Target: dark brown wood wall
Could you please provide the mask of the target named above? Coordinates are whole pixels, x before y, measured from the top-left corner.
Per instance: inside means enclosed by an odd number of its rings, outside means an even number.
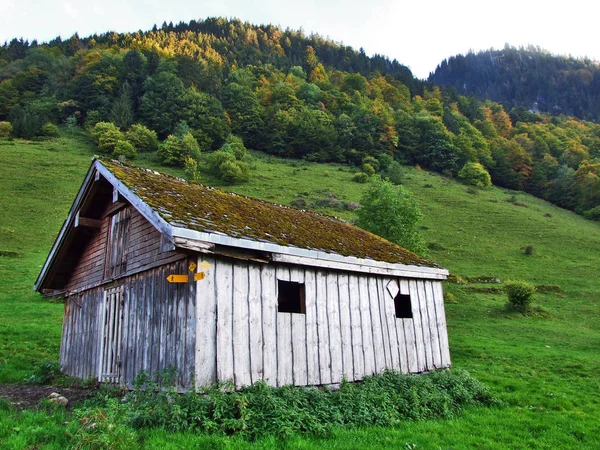
[[[120,382],[131,387],[134,379],[143,369],[153,375],[171,365],[177,370],[177,387],[181,390],[191,389],[195,367],[196,311],[196,283],[192,281],[187,283],[170,283],[165,279],[172,274],[189,274],[188,266],[192,260],[185,259],[131,275],[111,284],[100,286],[68,298],[65,305],[60,361],[67,374],[84,379],[97,377],[101,348],[104,293],[108,288],[123,285],[124,304],[122,313]]]
[[[162,263],[170,262],[182,256],[173,251],[160,252],[161,235],[157,229],[151,224],[133,207],[129,206],[130,219],[126,247],[124,253],[127,257],[125,273],[120,275],[131,275]],[[87,247],[83,251],[82,255],[67,284],[66,291],[75,292],[94,287],[106,281],[105,274],[110,273],[105,270],[106,259],[108,255],[107,246],[110,234],[111,215],[103,217],[101,226]]]

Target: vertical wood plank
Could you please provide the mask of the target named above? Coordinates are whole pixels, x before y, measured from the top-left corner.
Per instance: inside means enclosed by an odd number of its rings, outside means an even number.
[[[419,301],[419,308],[422,326],[423,339],[425,354],[425,370],[431,370],[434,368],[432,347],[432,340],[430,332],[429,321],[427,307],[427,299],[425,293],[423,280],[417,280],[416,282]]]
[[[319,269],[316,273],[316,298],[318,343],[319,361],[319,365],[321,384],[331,384],[332,380],[331,367],[331,357],[330,350],[329,331],[327,309],[327,274]]]
[[[356,274],[350,274],[348,287],[349,293],[350,326],[351,328],[352,353],[353,363],[353,379],[358,381],[363,379],[365,374],[365,368],[363,344],[362,319],[358,278]]]
[[[373,331],[372,316],[367,279],[364,275],[357,275],[357,279],[361,318],[361,327],[364,367],[364,375],[372,375],[376,373],[376,352],[373,340]]]
[[[196,282],[196,343],[195,382],[197,388],[210,386],[217,382],[217,308],[216,285],[215,275],[216,271],[216,261],[212,258],[204,258],[211,267],[205,270],[205,278]],[[203,258],[199,257],[197,265],[200,265]]]
[[[295,313],[291,315],[291,326],[292,348],[293,360],[292,364],[293,380],[294,385],[303,386],[307,384],[307,358],[306,335],[306,314]],[[301,283],[305,286],[304,270],[296,268],[290,268],[290,281]]]
[[[375,360],[375,367],[376,373],[382,373],[387,366],[387,363],[389,359],[389,344],[388,339],[384,340],[384,334],[383,329],[384,323],[382,320],[380,309],[379,298],[376,279],[373,277],[367,277],[367,286],[371,311],[373,338],[373,343],[376,357]]]
[[[353,346],[351,322],[349,282],[349,278],[347,273],[338,273],[338,293],[339,303],[340,325],[342,360],[342,375],[347,381],[355,381],[354,372],[355,374],[353,355]]]
[[[261,276],[260,267],[255,264],[250,264],[248,268],[249,283],[248,294],[249,316],[250,348],[251,382],[254,383],[264,378],[263,363],[262,317],[261,286]]]
[[[185,301],[185,339],[182,345],[184,345],[184,357],[185,361],[184,365],[185,369],[183,386],[187,391],[196,388],[192,383],[196,368],[196,332],[197,328],[196,311],[196,300],[197,282],[193,281],[188,284],[188,292]],[[188,261],[192,263],[192,257]],[[198,261],[193,261],[197,263]]]
[[[291,313],[284,313],[278,312],[276,324],[277,336],[277,385],[281,386],[293,384],[293,353],[291,327],[292,326]],[[290,277],[289,268],[280,266],[276,270],[276,280],[290,281]],[[277,290],[277,299],[279,294]]]
[[[277,386],[277,332],[276,328],[277,320],[277,297],[276,290],[275,269],[271,266],[262,265],[261,270],[262,302],[263,332],[263,360],[264,380],[271,386]]]
[[[389,368],[395,371],[400,371],[401,369],[400,365],[399,350],[397,335],[395,311],[394,300],[387,289],[387,284],[392,280],[388,278],[378,278],[378,285],[384,308],[385,320],[387,324],[388,336],[390,347],[391,365]]]
[[[405,337],[404,323],[403,319],[399,318],[395,318],[396,330],[397,337],[399,358],[400,370],[403,373],[409,373],[409,368],[407,352],[407,345]],[[402,293],[402,280],[397,280],[399,288],[399,292]]]
[[[247,386],[251,384],[250,352],[249,322],[248,289],[248,269],[247,264],[233,263],[233,270],[233,341],[234,371],[235,383],[237,387]]]
[[[422,325],[417,285],[416,280],[409,280],[409,284],[411,304],[413,319],[416,352],[417,372],[424,372],[426,365],[425,349],[423,339],[423,329]]]
[[[217,305],[217,378],[219,382],[223,382],[234,381],[234,367],[232,337],[232,329],[233,325],[232,314],[233,287],[232,284],[232,263],[226,260],[217,259],[215,262],[215,270]]]
[[[447,325],[445,313],[445,306],[444,304],[442,282],[432,282],[433,285],[435,302],[438,331],[440,343],[441,363],[442,367],[449,367],[451,363],[450,356],[449,346]]]
[[[441,367],[441,358],[439,338],[437,323],[436,311],[434,293],[432,283],[429,279],[424,282],[424,293],[426,300],[426,307],[430,334],[433,365],[431,369],[435,369]]]
[[[329,327],[329,340],[331,359],[331,372],[332,376],[331,383],[338,383],[342,381],[342,354],[341,343],[340,320],[339,307],[338,278],[336,272],[327,272],[327,288],[326,292],[327,298],[327,311]]]
[[[407,367],[409,373],[414,373],[418,371],[417,356],[417,352],[415,339],[414,320],[412,319],[400,319],[402,322],[404,331],[405,345],[407,357]],[[399,284],[400,286],[400,292],[404,295],[410,295],[409,281],[406,279],[401,279]],[[411,299],[411,309],[413,302]]]
[[[306,322],[306,344],[307,366],[307,385],[317,385],[321,384],[319,366],[319,344],[317,328],[316,282],[315,270],[307,268],[304,273],[305,281]]]

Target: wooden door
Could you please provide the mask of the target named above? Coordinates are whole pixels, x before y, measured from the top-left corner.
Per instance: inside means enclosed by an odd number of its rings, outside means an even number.
[[[122,332],[124,303],[123,287],[119,286],[105,291],[104,296],[102,320],[102,334],[99,366],[100,370],[98,380],[102,382],[116,383],[120,382]]]

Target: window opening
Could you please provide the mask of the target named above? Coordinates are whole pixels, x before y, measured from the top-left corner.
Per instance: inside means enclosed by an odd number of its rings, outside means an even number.
[[[398,293],[394,299],[395,313],[397,318],[406,318],[408,319],[413,318],[411,300],[410,295]]]
[[[305,284],[303,283],[286,281],[282,280],[278,280],[278,312],[289,313],[295,313],[304,314],[306,313],[305,302]]]

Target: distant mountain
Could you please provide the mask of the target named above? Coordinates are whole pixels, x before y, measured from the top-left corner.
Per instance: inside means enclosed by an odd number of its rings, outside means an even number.
[[[507,110],[523,107],[531,111],[578,117],[585,120],[600,121],[600,64],[589,59],[577,59],[572,57],[554,55],[537,47],[517,48],[506,45],[502,50],[489,50],[455,56],[443,61],[429,78],[430,82],[439,85],[452,85],[460,95],[474,95],[483,100],[488,98],[493,101],[502,103]]]

